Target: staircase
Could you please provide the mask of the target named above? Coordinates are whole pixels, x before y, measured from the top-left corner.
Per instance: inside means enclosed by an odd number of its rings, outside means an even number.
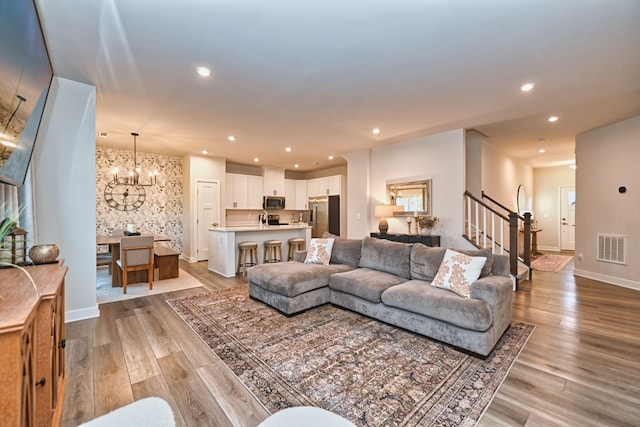
[[[531,259],[531,213],[525,213],[522,217],[506,207],[483,192],[481,198],[477,198],[467,190],[464,195],[465,205],[464,228],[463,237],[476,247],[480,249],[489,248],[495,254],[509,254],[510,271],[514,279],[514,290],[517,290],[521,280],[532,280]]]

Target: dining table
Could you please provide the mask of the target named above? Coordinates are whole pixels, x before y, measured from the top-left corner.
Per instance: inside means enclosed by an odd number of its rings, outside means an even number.
[[[112,287],[120,287],[122,286],[118,281],[116,272],[118,267],[117,265],[117,261],[120,257],[120,242],[122,238],[128,236],[122,235],[96,235],[96,245],[109,245],[112,256],[111,263],[112,283]],[[170,241],[170,238],[162,235],[154,235],[154,242]],[[142,235],[151,235],[143,233]]]

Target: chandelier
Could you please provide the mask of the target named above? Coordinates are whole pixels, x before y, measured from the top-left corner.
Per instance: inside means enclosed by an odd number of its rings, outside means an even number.
[[[137,159],[137,141],[138,133],[132,132],[131,134],[134,140],[133,161],[133,169],[129,171],[128,175],[125,177],[118,177],[118,168],[113,168],[113,183],[116,184],[126,185],[143,186],[156,186],[158,170],[154,170],[148,173],[148,182],[146,183],[140,181],[141,168],[138,166]]]

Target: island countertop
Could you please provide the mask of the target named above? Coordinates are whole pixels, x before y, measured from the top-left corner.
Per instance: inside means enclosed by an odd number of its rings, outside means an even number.
[[[312,227],[305,223],[296,223],[287,225],[259,226],[259,224],[239,226],[213,227],[208,228],[209,239],[208,256],[208,264],[209,270],[227,277],[232,277],[236,275],[238,256],[238,243],[248,241],[256,242],[258,246],[258,263],[264,263],[264,240],[280,240],[282,244],[283,257],[288,254],[288,238],[304,238],[306,248],[311,238]]]
[[[208,231],[231,232],[258,231],[263,232],[270,231],[268,232],[280,230],[303,229],[312,228],[311,226],[305,223],[304,224],[298,223],[283,225],[263,225],[265,226],[253,225],[230,226],[222,227],[210,227]]]

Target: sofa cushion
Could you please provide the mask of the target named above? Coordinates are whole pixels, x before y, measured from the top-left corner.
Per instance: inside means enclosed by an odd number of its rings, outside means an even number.
[[[381,303],[381,294],[386,290],[393,286],[397,285],[406,281],[404,278],[384,272],[367,268],[360,268],[346,272],[334,274],[329,279],[329,287],[333,290],[344,292],[364,299],[374,303]]]
[[[442,261],[446,250],[445,248],[431,247],[421,244],[414,244],[411,252],[410,265],[411,279],[419,280],[432,281],[435,276]]]
[[[304,263],[311,264],[317,264],[328,265],[330,262],[334,239],[330,238],[326,239],[322,238],[312,238],[310,241],[306,256]]]
[[[290,297],[296,296],[314,289],[324,286],[328,286],[329,276],[334,273],[345,272],[354,268],[350,266],[341,264],[330,265],[312,264],[308,264],[293,261],[289,262],[257,265],[248,270],[248,278],[249,282],[260,286],[263,288],[278,294]]]
[[[469,250],[463,250],[455,249],[459,252],[473,257],[485,257],[486,261],[484,265],[480,274],[480,277],[488,276],[492,274],[493,262],[494,257],[491,249]]]
[[[493,319],[489,305],[484,301],[473,299],[466,299],[452,292],[431,286],[426,281],[413,280],[391,287],[382,293],[381,299],[385,305],[398,308],[449,323],[459,327],[476,331],[485,331],[492,325]]]
[[[333,238],[335,240],[331,256],[331,263],[346,264],[358,267],[360,262],[362,243],[362,239],[353,239],[341,238],[341,237],[328,232],[324,232],[321,238]]]
[[[354,267],[358,267],[360,262],[362,243],[362,239],[355,239],[337,238],[335,240],[331,256],[331,263],[344,264],[349,265]]]
[[[373,269],[410,279],[411,275],[410,270],[410,257],[412,248],[411,244],[389,241],[389,240],[366,237],[363,240],[360,262],[359,266],[361,267]]]
[[[445,256],[431,285],[440,288],[452,291],[465,298],[469,298],[470,294],[471,284],[480,277],[481,270],[486,262],[486,257],[473,257],[446,248]]]

